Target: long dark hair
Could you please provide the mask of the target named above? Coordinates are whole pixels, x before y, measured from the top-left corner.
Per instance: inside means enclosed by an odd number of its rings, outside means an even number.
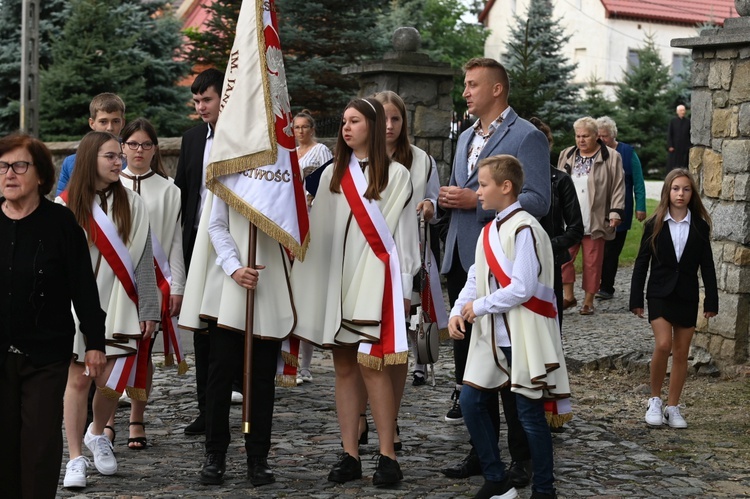
[[[146,119],[142,117],[139,117],[127,124],[122,130],[120,135],[122,139],[123,144],[135,133],[138,131],[142,131],[146,133],[151,141],[154,145],[155,151],[151,161],[150,168],[159,175],[165,178],[169,178],[163,166],[162,160],[158,144],[158,138],[157,133],[153,125]]]
[[[387,90],[373,94],[373,98],[377,100],[384,105],[391,104],[398,110],[402,120],[402,125],[400,133],[396,140],[394,151],[392,158],[410,170],[413,159],[413,154],[408,135],[408,124],[405,103],[399,95],[392,91]]]
[[[380,200],[380,194],[388,185],[388,173],[390,161],[387,155],[385,140],[385,114],[382,104],[373,98],[361,99],[357,98],[349,102],[344,111],[352,107],[367,119],[369,141],[367,149],[369,168],[369,185],[364,195],[367,200]],[[345,142],[343,136],[343,122],[339,129],[337,142],[335,150],[334,169],[329,188],[331,192],[341,193],[341,181],[347,168],[353,151]]]
[[[652,222],[654,226],[650,242],[651,247],[653,252],[656,253],[656,242],[660,233],[664,226],[664,218],[669,210],[671,186],[674,180],[681,177],[685,177],[689,179],[691,190],[691,196],[688,207],[693,216],[698,216],[708,223],[710,230],[712,226],[712,221],[710,216],[702,203],[695,180],[687,169],[678,168],[670,171],[666,176],[663,184],[660,201],[655,211],[647,222]]]
[[[90,243],[95,242],[91,229],[90,222],[92,207],[97,191],[96,189],[98,158],[99,149],[106,143],[112,140],[119,143],[117,137],[107,132],[99,132],[93,131],[86,134],[81,141],[77,150],[73,173],[68,186],[68,198],[67,205],[74,214],[78,223],[86,232]],[[127,244],[132,224],[131,212],[126,189],[119,180],[109,185],[113,198],[113,218],[121,239]]]

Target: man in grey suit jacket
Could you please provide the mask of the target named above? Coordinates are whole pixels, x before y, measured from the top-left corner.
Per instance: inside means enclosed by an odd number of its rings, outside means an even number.
[[[438,203],[440,207],[450,211],[450,222],[445,245],[445,254],[441,272],[446,275],[450,302],[452,307],[466,281],[468,269],[473,265],[476,245],[482,228],[495,217],[495,212],[483,210],[477,197],[478,181],[476,165],[483,158],[500,154],[509,154],[518,158],[524,169],[525,181],[519,199],[523,208],[537,218],[547,215],[551,196],[549,144],[544,134],[526,120],[519,117],[508,103],[510,85],[505,68],[492,58],[473,58],[464,65],[465,87],[463,95],[467,102],[469,113],[478,118],[475,125],[463,132],[459,138],[449,186],[441,187]],[[517,419],[514,396],[508,389],[502,398],[509,429],[509,449],[519,449],[509,472],[515,486],[523,486],[529,483],[529,453],[525,435]],[[446,416],[448,422],[461,423],[463,419],[458,400],[463,378],[471,333],[468,323],[465,338],[454,342],[455,375],[456,387],[453,394],[453,406]],[[482,473],[474,449],[460,465],[442,470],[449,477],[462,478]],[[499,433],[499,404],[488,409]]]

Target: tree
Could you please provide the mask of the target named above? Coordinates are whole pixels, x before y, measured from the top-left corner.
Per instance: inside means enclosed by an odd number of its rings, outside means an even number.
[[[189,71],[187,64],[180,60],[182,42],[178,23],[161,2],[130,2],[122,0],[72,0],[62,36],[52,44],[52,64],[41,73],[40,131],[44,140],[66,140],[79,138],[88,131],[87,121],[89,100],[95,95],[104,92],[116,92],[126,103],[128,117],[144,116],[152,120],[161,135],[179,135],[189,124],[187,119],[189,94],[187,90],[174,84]]]
[[[4,35],[3,43],[0,47],[0,135],[5,135],[18,129],[19,123],[20,96],[21,48],[21,30],[22,0],[2,0],[0,12],[0,30]],[[68,4],[65,0],[46,0],[40,3],[39,22],[40,33],[39,54],[39,64],[40,70],[47,68],[52,60],[50,42],[60,36],[65,21]]]
[[[359,88],[355,78],[341,73],[344,67],[362,62],[368,58],[381,56],[377,41],[377,14],[386,5],[386,0],[279,0],[277,4],[280,35],[285,61],[288,87],[292,103],[297,109],[306,108],[324,115],[338,114],[350,99],[357,94]]]
[[[578,103],[580,87],[570,83],[577,64],[570,64],[561,51],[570,38],[564,31],[558,19],[553,19],[553,6],[551,0],[530,0],[526,18],[515,16],[516,25],[512,28],[507,52],[503,60],[508,71],[511,83],[509,103],[520,116],[527,119],[535,115],[543,120],[551,127],[555,140],[555,151],[559,151],[566,146],[572,144],[572,123],[581,115]]]
[[[383,51],[391,50],[391,38],[396,28],[403,27],[414,27],[420,32],[422,43],[421,50],[434,60],[447,63],[460,72],[455,79],[453,94],[454,108],[460,116],[466,109],[466,103],[462,96],[463,88],[463,76],[460,71],[464,63],[474,57],[483,56],[484,43],[489,33],[481,24],[468,23],[462,19],[471,11],[464,3],[458,0],[392,0],[388,9],[381,14],[378,23],[380,42]]]
[[[616,85],[616,92],[618,111],[616,119],[618,127],[618,137],[636,148],[644,170],[663,167],[666,163],[666,155],[665,138],[668,122],[673,113],[673,103],[676,98],[676,91],[672,84],[669,69],[661,60],[652,35],[647,35],[645,46],[638,50],[638,64],[627,67],[622,81]]]
[[[242,0],[217,0],[209,5],[202,4],[201,8],[205,9],[209,15],[202,28],[187,28],[184,33],[190,41],[187,51],[187,57],[194,66],[203,67],[213,67],[221,71],[225,71],[235,36],[237,20],[239,16]],[[284,49],[283,42],[282,38],[282,49]]]
[[[584,98],[581,102],[581,110],[583,115],[587,115],[596,119],[603,116],[609,116],[614,119],[616,111],[616,106],[615,102],[608,100],[602,91],[599,87],[599,80],[592,76],[589,80],[584,91]]]

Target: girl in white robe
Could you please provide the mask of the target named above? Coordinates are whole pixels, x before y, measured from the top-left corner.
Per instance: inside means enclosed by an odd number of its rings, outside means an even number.
[[[93,423],[85,429],[88,393],[92,379],[88,377],[79,361],[84,358],[85,344],[80,331],[76,335],[64,403],[64,420],[70,459],[66,472],[76,471],[85,473],[86,466],[81,464],[81,435],[94,456],[94,464],[101,474],[113,474],[118,470],[110,439],[103,433],[107,422],[115,411],[120,394],[110,378],[117,358],[135,355],[141,337],[150,337],[155,329],[159,316],[148,213],[145,205],[139,196],[123,187],[119,180],[123,156],[120,144],[116,137],[106,132],[90,132],[81,140],[77,153],[74,172],[67,190],[57,199],[72,210],[78,222],[87,233],[92,263],[95,272],[102,308],[106,313],[106,354],[108,361],[104,372],[93,380],[99,388],[93,402]],[[105,239],[110,242],[116,253],[114,260],[133,270],[130,279],[111,267],[107,256],[102,253],[99,246]],[[112,230],[106,236],[96,228]],[[134,280],[137,296],[133,296],[132,286]],[[94,223],[97,213],[104,218]]]
[[[330,481],[342,483],[362,477],[358,446],[358,418],[363,400],[369,396],[380,443],[380,454],[373,478],[375,486],[394,484],[403,478],[393,447],[396,412],[393,386],[383,366],[407,362],[407,351],[404,322],[405,311],[409,309],[412,280],[419,268],[419,255],[416,218],[409,173],[401,164],[389,161],[385,146],[385,119],[383,106],[375,99],[355,99],[345,108],[333,165],[323,172],[311,215],[311,242],[304,262],[296,262],[292,270],[292,295],[305,297],[295,301],[299,318],[294,334],[304,340],[326,348],[332,348],[336,379],[336,404],[344,452],[328,477]],[[391,245],[390,257],[384,259],[382,251],[376,254],[374,238]],[[371,230],[366,236],[361,226],[379,228],[375,236]],[[393,297],[404,296],[402,307],[397,307]]]
[[[152,124],[144,118],[137,118],[126,125],[121,133],[124,152],[127,158],[127,168],[121,172],[121,182],[127,188],[140,195],[147,207],[150,221],[152,246],[161,250],[153,252],[167,257],[167,267],[171,280],[161,284],[170,286],[168,303],[163,303],[163,295],[159,292],[159,302],[162,315],[162,329],[166,335],[169,320],[180,313],[185,284],[185,267],[182,246],[182,233],[180,225],[181,199],[180,190],[167,175],[163,167],[159,150],[157,133]],[[129,429],[128,447],[135,450],[145,449],[147,445],[144,422],[144,413],[148,397],[151,390],[154,367],[149,355],[146,389],[146,400],[132,399]],[[178,368],[178,372],[184,373],[187,367],[183,360]]]

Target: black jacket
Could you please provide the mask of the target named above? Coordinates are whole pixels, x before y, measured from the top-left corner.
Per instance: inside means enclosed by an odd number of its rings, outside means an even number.
[[[549,212],[539,221],[550,238],[554,256],[555,264],[559,266],[571,259],[568,249],[581,241],[583,236],[583,226],[581,210],[572,179],[567,173],[550,165],[551,171],[551,203]]]
[[[183,226],[183,251],[186,268],[188,270],[195,241],[194,228],[197,224],[198,210],[200,203],[200,187],[202,183],[203,159],[208,131],[207,123],[202,123],[187,131],[182,137],[180,153],[175,178],[175,184],[181,189],[181,218]]]
[[[676,257],[670,231],[666,222],[658,235],[655,254],[650,245],[654,226],[653,217],[646,222],[638,255],[635,263],[631,282],[630,309],[644,308],[643,290],[649,265],[651,269],[646,294],[646,298],[665,298],[675,293],[678,298],[688,303],[699,303],[699,293],[698,270],[700,270],[705,289],[704,312],[718,312],[718,296],[716,276],[710,241],[710,229],[707,222],[692,213],[688,238],[679,263]]]

